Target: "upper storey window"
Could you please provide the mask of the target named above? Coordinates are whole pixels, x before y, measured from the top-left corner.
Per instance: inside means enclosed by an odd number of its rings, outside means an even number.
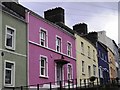
[[[46,47],[47,45],[47,32],[45,30],[41,29],[40,34],[40,45]]]
[[[67,43],[67,55],[70,56],[71,56],[72,47],[71,43]]]
[[[60,37],[56,37],[56,50],[57,52],[61,52],[61,38]]]
[[[90,59],[90,47],[88,45],[88,56]]]
[[[85,43],[81,42],[81,53],[85,54],[84,53],[84,44]]]
[[[5,40],[5,44],[6,48],[15,50],[15,33],[16,33],[14,28],[10,27],[11,26],[6,26],[6,33],[5,37],[6,35]]]

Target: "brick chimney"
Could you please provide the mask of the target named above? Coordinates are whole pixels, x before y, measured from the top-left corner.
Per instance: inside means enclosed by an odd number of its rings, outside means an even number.
[[[61,23],[65,23],[64,20],[64,9],[60,7],[56,7],[58,8],[50,9],[44,12],[44,18],[54,23],[58,23],[57,22]]]
[[[87,28],[87,24],[83,23],[79,23],[81,24],[77,24],[73,26],[73,30],[82,35],[84,35],[88,33]]]

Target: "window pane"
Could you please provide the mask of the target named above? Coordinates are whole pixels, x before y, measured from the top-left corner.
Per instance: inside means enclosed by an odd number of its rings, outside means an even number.
[[[68,79],[72,79],[72,69],[71,65],[68,65]]]
[[[14,64],[7,62],[6,63],[6,68],[12,68],[12,65]]]
[[[82,61],[82,72],[84,72],[84,61]]]
[[[88,66],[88,72],[89,78],[91,75],[91,68],[92,67]]]
[[[68,75],[68,79],[71,79],[71,75],[69,73]]]
[[[45,62],[45,76],[47,76],[47,62]]]
[[[7,29],[7,33],[9,34],[13,34],[14,31],[12,29],[8,28]]]
[[[100,77],[101,78],[103,78],[103,73],[102,68],[99,69]]]
[[[57,46],[57,51],[59,51],[59,46]]]
[[[44,67],[44,60],[41,60],[41,66]]]
[[[5,84],[11,84],[11,70],[6,70],[5,73]]]
[[[81,48],[80,46],[81,50],[81,53],[84,53],[84,45],[82,41],[81,43]]]
[[[41,29],[40,37],[41,41],[41,45],[44,46],[46,46],[46,32],[42,30]]]
[[[44,68],[41,68],[41,75],[44,75]]]
[[[57,37],[56,42],[56,48],[59,53],[61,50],[61,39]]]
[[[14,30],[13,30],[9,28],[7,28],[6,39],[6,46],[13,47],[14,39],[13,40],[14,36]]]
[[[68,43],[68,48],[67,46],[68,50],[68,53],[67,53],[70,57],[71,55],[71,45],[72,44]]]
[[[44,46],[45,44],[44,45],[44,40],[41,39],[41,45]]]
[[[96,75],[96,67],[97,66],[93,65],[93,75]]]
[[[13,41],[12,37],[13,38],[11,35],[7,35],[6,45],[12,47],[12,39]]]
[[[70,68],[71,68],[69,64],[68,66],[68,71],[70,74]]]
[[[60,45],[60,39],[58,39],[58,45]]]
[[[90,47],[88,45],[88,57],[90,57]]]
[[[45,32],[43,31],[41,31],[41,39],[45,39]]]
[[[41,62],[40,71],[41,69],[40,74],[40,75],[47,76],[47,62],[45,57],[41,57]]]

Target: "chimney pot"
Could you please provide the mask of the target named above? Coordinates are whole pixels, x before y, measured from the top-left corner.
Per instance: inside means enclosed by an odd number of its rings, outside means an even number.
[[[59,22],[64,23],[64,9],[60,7],[56,7],[58,8],[50,9],[44,12],[44,18],[54,23],[55,23]]]
[[[83,23],[78,23],[80,24],[77,24],[73,26],[73,30],[74,30],[80,34],[87,34],[88,33],[87,28],[87,24]]]

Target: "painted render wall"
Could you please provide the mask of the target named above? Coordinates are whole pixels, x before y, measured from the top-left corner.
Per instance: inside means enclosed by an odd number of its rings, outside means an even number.
[[[14,61],[15,63],[15,86],[18,87],[16,86],[21,86],[22,84],[22,86],[27,84],[27,55],[26,57],[27,51],[27,30],[26,23],[23,21],[10,14],[7,12],[3,12],[2,15],[3,13],[2,17],[3,15],[2,20],[3,21],[2,28],[3,26],[2,31],[3,29],[2,36],[3,40],[2,43],[2,47],[4,54],[4,56],[2,58],[2,72],[4,71],[4,61],[6,60],[10,61]],[[16,29],[16,41],[15,45],[16,43],[15,48],[16,46],[15,50],[10,50],[5,47],[5,29],[6,25],[7,25]],[[2,73],[2,80],[3,84],[2,86],[4,86],[4,73]]]
[[[77,65],[77,79],[79,80],[80,79],[89,78],[88,71],[88,66],[92,67],[91,68],[91,76],[95,76],[93,74],[93,65],[97,66],[96,67],[96,77],[98,77],[98,65],[97,52],[96,48],[92,45],[94,44],[91,44],[88,40],[83,38],[76,34],[75,33],[76,39],[76,57],[77,63],[76,61]],[[85,65],[85,70],[83,71],[85,71],[83,74],[82,69],[82,61],[84,61]],[[84,53],[82,53],[81,42],[83,42],[84,46]],[[90,48],[90,58],[88,58],[88,45]],[[93,49],[95,52],[95,59],[93,59],[93,51],[92,53]]]
[[[3,56],[2,60],[3,59],[2,65],[3,65],[2,71],[4,71],[4,60],[12,61],[15,62],[15,87],[22,86],[26,85],[27,83],[27,77],[26,73],[27,75],[26,65],[27,61],[26,63],[26,57],[17,55],[15,54],[13,54],[5,52],[5,54],[4,52],[5,56]],[[4,88],[4,79],[2,80],[3,84],[2,84]],[[4,73],[2,73],[3,75],[3,79],[4,77]]]
[[[111,49],[111,50],[114,54],[115,61],[116,65],[117,68],[116,68],[118,75],[120,72],[118,69],[118,67],[120,67],[119,63],[118,65],[119,61],[118,56],[119,58],[118,54],[119,56],[118,51],[118,50],[115,44],[114,42],[113,44],[113,40],[110,38],[106,36],[106,32],[104,31],[100,31],[96,33],[98,33],[98,41],[102,42],[104,44],[109,48]],[[117,76],[120,77],[120,75]]]
[[[113,52],[108,48],[107,47],[108,52],[108,56],[109,64],[110,76],[110,78],[116,78],[117,75],[115,63],[115,57]]]
[[[108,53],[107,48],[104,48],[98,41],[97,45],[98,53],[98,66],[100,70],[100,66],[102,68],[103,72],[103,78],[107,78],[107,81],[110,77],[109,72],[109,68],[108,57]],[[105,59],[101,57],[102,54],[102,52],[105,57],[106,55],[106,59]],[[100,73],[99,71],[99,75],[100,77]]]
[[[1,44],[2,40],[2,13],[1,4],[0,7],[0,73],[2,73],[2,58],[1,53],[2,51],[1,52],[2,46],[2,42]],[[0,90],[2,87],[2,74],[0,74]]]
[[[115,55],[114,53],[115,59],[116,62],[115,62],[117,73],[117,77],[119,77],[120,79],[120,68],[119,59],[119,55],[118,48],[114,43],[114,49]]]
[[[30,85],[35,84],[41,83],[40,84],[48,82],[54,82],[56,81],[56,77],[55,73],[56,75],[55,66],[56,65],[54,61],[56,59],[62,58],[61,57],[61,55],[56,53],[57,52],[54,52],[50,50],[44,49],[46,48],[42,48],[38,45],[35,45],[30,43],[29,46],[29,53],[30,51],[29,56],[29,83]],[[48,78],[44,78],[40,77],[40,68],[39,70],[40,64],[39,65],[40,59],[40,55],[42,55],[47,56],[48,60]],[[76,61],[67,57],[63,57],[67,60],[70,61],[70,62],[73,66],[73,77],[75,80],[76,76],[76,70],[75,72],[76,67],[75,63]],[[64,80],[67,80],[67,71],[66,67],[67,69],[67,65],[68,64],[64,65]]]
[[[0,42],[2,42],[2,9],[0,4]],[[2,43],[0,43],[0,50],[2,47]]]
[[[75,49],[75,38],[70,35],[66,34],[68,33],[63,32],[63,30],[59,28],[54,26],[55,24],[54,25],[46,23],[47,22],[49,21],[43,21],[42,17],[41,19],[40,17],[39,20],[35,16],[31,16],[30,14],[29,23],[29,40],[34,42],[39,43],[39,32],[40,28],[43,28],[49,32],[46,32],[50,35],[48,35],[48,39],[49,43],[48,41],[48,47],[54,50],[56,50],[56,35],[60,36],[62,38],[62,42],[64,45],[62,47],[62,53],[67,54],[67,50],[66,52],[67,48],[66,44],[67,46],[67,41],[71,42],[72,44],[73,49],[72,50],[73,54],[72,52],[72,57],[75,58],[75,56],[76,56],[74,52],[75,51],[74,47]],[[34,25],[33,23],[34,21]]]
[[[55,69],[55,65],[56,65],[54,61],[56,59],[60,59],[62,54],[64,54],[64,58],[69,61],[70,61],[70,65],[71,63],[73,67],[73,77],[75,80],[76,76],[76,62],[75,57],[76,59],[75,50],[75,38],[76,37],[72,36],[64,31],[59,27],[50,23],[51,22],[46,21],[42,18],[34,15],[30,13],[28,16],[30,17],[27,19],[29,22],[29,53],[29,62],[28,60],[29,68],[29,83],[28,83],[29,85],[34,84],[49,82],[55,82],[56,80]],[[42,55],[47,56],[48,60],[48,78],[42,78],[39,76],[40,71],[39,67],[40,55]],[[48,46],[49,47],[45,48],[41,46],[40,47],[39,36],[40,32],[40,28],[45,28],[43,29],[47,30],[48,36],[47,34],[48,40]],[[60,36],[62,39],[62,53],[57,53],[56,50],[56,35]],[[70,57],[67,56],[67,41],[71,42],[72,44],[72,56]],[[64,80],[68,79],[67,78],[67,65],[68,64],[64,65]]]
[[[3,17],[2,22],[3,20],[3,27],[2,25],[3,29],[3,33],[2,31],[3,38],[2,36],[3,40],[3,47],[2,48],[7,50],[5,46],[5,31],[6,25],[7,25],[15,29],[16,29],[16,40],[15,51],[13,52],[19,53],[25,55],[27,54],[27,48],[26,50],[27,45],[26,40],[27,42],[27,27],[25,21],[22,21],[14,17],[9,14],[5,13],[2,14],[4,14]]]

